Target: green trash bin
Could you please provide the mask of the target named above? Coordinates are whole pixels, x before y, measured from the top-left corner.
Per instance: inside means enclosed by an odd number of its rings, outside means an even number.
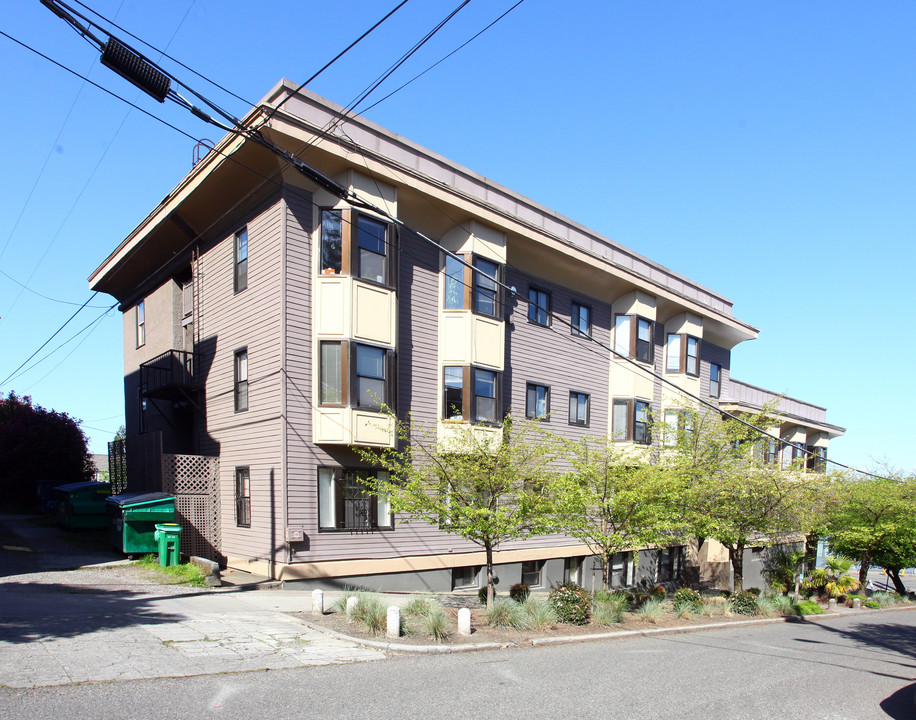
[[[175,523],[164,523],[155,525],[155,529],[154,536],[158,543],[159,562],[161,566],[166,567],[180,564],[180,534],[182,530],[181,526]]]
[[[156,524],[175,522],[175,496],[160,492],[148,492],[144,493],[129,493],[108,497],[109,536],[113,547],[129,556],[140,554],[159,553],[159,544],[155,536]]]
[[[56,497],[56,513],[59,524],[66,529],[91,528],[103,528],[107,526],[106,499],[110,496],[111,488],[110,483],[96,482],[79,482],[58,486],[53,490]]]

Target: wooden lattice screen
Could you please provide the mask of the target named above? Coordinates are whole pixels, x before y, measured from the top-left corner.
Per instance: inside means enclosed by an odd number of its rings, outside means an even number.
[[[162,454],[162,475],[163,491],[176,496],[176,520],[183,528],[180,541],[182,554],[194,555],[220,561],[220,512],[218,478],[219,458],[206,456]]]

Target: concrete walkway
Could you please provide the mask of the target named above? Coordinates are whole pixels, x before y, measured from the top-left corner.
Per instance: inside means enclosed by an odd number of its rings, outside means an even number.
[[[310,609],[310,594],[279,591],[196,590],[180,586],[163,586],[142,578],[136,570],[106,551],[80,549],[71,543],[80,537],[64,535],[56,528],[36,527],[27,517],[0,517],[0,686],[24,688],[119,680],[183,676],[357,662],[385,658],[385,653],[312,629],[286,612]]]

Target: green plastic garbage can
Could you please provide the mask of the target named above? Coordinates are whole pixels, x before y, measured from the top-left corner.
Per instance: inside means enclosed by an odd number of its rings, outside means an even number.
[[[146,493],[129,493],[108,497],[107,504],[111,544],[114,548],[130,556],[140,554],[157,553],[159,548],[155,533],[157,523],[175,522],[175,496],[160,492],[148,492]]]
[[[180,564],[180,534],[182,530],[181,526],[175,523],[163,523],[155,525],[154,536],[158,544],[159,562],[161,566],[166,567]]]
[[[54,491],[56,496],[56,513],[59,524],[66,529],[89,528],[103,528],[107,526],[106,500],[110,495],[111,488],[110,483],[94,482],[80,482],[57,486]]]

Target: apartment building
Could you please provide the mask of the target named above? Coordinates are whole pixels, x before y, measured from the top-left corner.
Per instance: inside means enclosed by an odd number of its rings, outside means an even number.
[[[192,487],[187,515],[210,554],[232,566],[292,582],[390,589],[446,590],[477,585],[484,556],[478,547],[425,523],[400,524],[384,500],[365,496],[356,474],[378,472],[361,461],[352,446],[394,447],[394,427],[383,405],[437,428],[441,438],[459,423],[500,435],[499,421],[507,411],[543,419],[554,431],[570,436],[609,435],[635,446],[652,444],[648,418],[664,416],[674,393],[644,367],[694,394],[736,409],[759,407],[776,395],[731,379],[730,350],[759,331],[732,315],[732,301],[359,116],[327,132],[342,108],[282,80],[242,122],[260,128],[264,138],[293,154],[366,202],[356,207],[256,143],[236,136],[226,136],[109,256],[89,279],[92,288],[118,298],[123,316],[128,478],[131,488]],[[566,536],[552,535],[503,544],[496,555],[501,587],[523,580],[536,587],[571,578],[588,585],[596,570],[586,548]],[[679,546],[622,553],[612,567],[615,584],[675,580],[683,571],[685,548]],[[824,409],[782,397],[781,438],[822,452],[843,429],[827,424]],[[705,560],[716,562],[714,550],[707,546]]]

